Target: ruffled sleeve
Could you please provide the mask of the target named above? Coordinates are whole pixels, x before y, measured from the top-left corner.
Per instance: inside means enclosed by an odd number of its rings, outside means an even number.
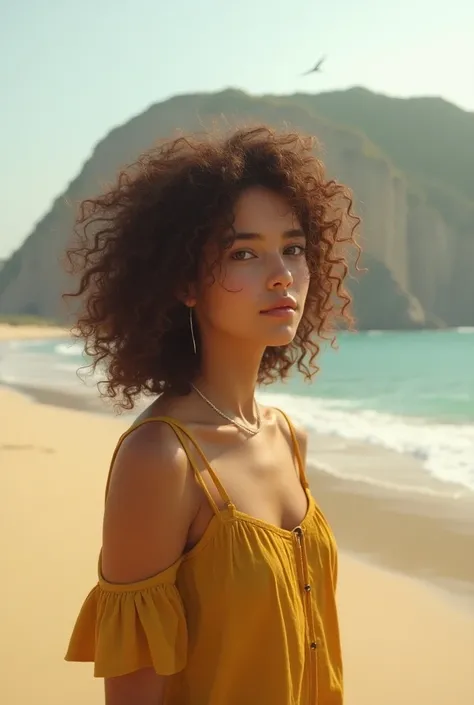
[[[113,677],[127,674],[145,667],[152,667],[159,675],[171,675],[180,671],[185,667],[187,652],[187,628],[184,608],[181,597],[175,583],[178,564],[147,580],[127,585],[117,585],[108,583],[101,578],[85,600],[76,622],[65,657],[66,661],[94,662],[94,676],[99,677]]]

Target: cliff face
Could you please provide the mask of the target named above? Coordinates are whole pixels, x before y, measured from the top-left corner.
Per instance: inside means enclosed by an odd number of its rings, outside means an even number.
[[[367,329],[384,330],[393,328],[393,321],[397,321],[397,327],[405,330],[439,326],[439,322],[435,319],[427,316],[420,303],[414,296],[404,290],[396,280],[389,268],[371,255],[365,254],[362,263],[367,270],[367,274],[356,284],[353,290],[354,298],[354,313],[357,319],[359,329]],[[374,291],[377,292],[378,305],[374,309],[373,302]]]
[[[472,175],[474,164],[474,116],[439,98],[398,99],[372,93],[361,87],[348,90],[314,95],[300,94],[279,98],[280,101],[303,106],[347,129],[354,129],[367,136],[399,173],[393,183],[396,193],[394,212],[386,211],[387,218],[393,226],[385,229],[384,246],[388,247],[388,259],[382,259],[405,287],[419,298],[424,308],[453,326],[470,325],[474,322],[474,287],[469,269],[474,262],[474,182]],[[362,192],[357,173],[347,179],[363,202],[361,208],[364,213],[372,210],[371,221],[378,206]],[[405,259],[405,274],[401,271]]]
[[[362,244],[364,250],[391,270],[397,282],[404,288],[408,288],[407,259],[407,193],[404,183],[395,173],[388,162],[380,157],[366,156],[362,151],[351,148],[347,149],[343,145],[338,167],[332,168],[331,158],[328,159],[328,165],[335,178],[349,185],[354,193],[356,211],[362,216]]]
[[[474,278],[473,274],[474,258],[474,237],[467,235],[457,235],[453,256],[453,268],[447,296],[443,303],[446,311],[445,319],[455,326],[471,326],[474,320]]]
[[[263,122],[277,126],[287,125],[318,136],[323,145],[322,154],[330,175],[349,185],[354,190],[356,211],[363,217],[362,239],[369,271],[353,289],[360,328],[406,328],[431,325],[440,319],[451,325],[472,325],[474,321],[474,286],[469,264],[474,263],[474,233],[460,234],[421,196],[416,195],[407,177],[394,167],[389,159],[361,133],[334,124],[298,104],[248,96],[238,91],[226,91],[220,94],[177,97],[152,107],[126,124],[115,129],[98,145],[80,173],[37,225],[18,252],[7,262],[0,274],[0,313],[27,313],[62,319],[65,313],[60,295],[73,284],[64,273],[61,263],[64,251],[71,236],[76,205],[84,198],[94,195],[113,179],[120,167],[131,162],[158,139],[175,135],[177,131],[201,130],[216,122],[223,127],[222,114],[226,116],[224,126]]]
[[[72,227],[71,210],[62,197],[55,201],[51,210],[39,223],[20,249],[6,263],[0,277],[0,287],[4,286],[3,293],[0,288],[0,312],[8,314],[14,313],[37,315],[58,319],[62,318],[60,292],[65,290],[66,275],[61,263],[65,246]]]

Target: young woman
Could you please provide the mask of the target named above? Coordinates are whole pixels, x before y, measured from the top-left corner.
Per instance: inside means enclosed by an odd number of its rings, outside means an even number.
[[[148,153],[119,177],[113,190],[83,204],[79,223],[84,241],[69,254],[81,272],[78,293],[85,304],[77,325],[95,362],[107,371],[106,393],[129,409],[143,392],[157,397],[119,440],[112,460],[107,486],[98,582],[83,605],[71,638],[66,660],[95,662],[95,676],[105,678],[106,705],[338,705],[343,699],[341,652],[335,599],[337,560],[334,538],[309,489],[305,469],[306,436],[281,411],[255,402],[256,385],[284,378],[295,367],[309,379],[314,371],[319,337],[335,329],[338,318],[344,318],[351,299],[343,287],[351,251],[357,253],[350,196],[343,187],[325,177],[323,166],[313,155],[311,140],[262,128],[237,131],[226,139],[179,139]]]

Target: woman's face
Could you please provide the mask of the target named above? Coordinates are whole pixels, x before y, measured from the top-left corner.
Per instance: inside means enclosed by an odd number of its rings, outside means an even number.
[[[300,224],[284,198],[262,187],[252,187],[242,193],[235,206],[234,215],[234,228],[236,235],[234,242],[224,253],[222,260],[215,268],[213,282],[204,276],[198,290],[196,309],[202,337],[208,335],[235,339],[236,344],[251,344],[262,347],[286,345],[293,340],[302,316],[309,285],[309,273],[305,253],[305,237]],[[206,254],[212,258],[212,251]]]

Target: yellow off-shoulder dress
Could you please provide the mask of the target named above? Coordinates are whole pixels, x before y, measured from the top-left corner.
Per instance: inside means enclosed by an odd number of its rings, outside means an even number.
[[[245,514],[236,508],[193,437],[182,424],[168,417],[145,419],[127,432],[119,440],[111,465],[123,439],[142,423],[163,422],[171,427],[184,447],[196,476],[214,511],[214,515],[200,542],[165,571],[151,578],[131,584],[110,584],[101,575],[99,559],[99,579],[82,606],[69,643],[66,661],[94,662],[94,675],[98,677],[120,676],[145,667],[153,667],[156,673],[168,676],[164,705],[339,705],[343,702],[342,661],[335,595],[337,575],[337,554],[334,538],[327,523],[310,492],[293,426],[287,417],[301,480],[308,498],[307,513],[300,525],[289,531]],[[200,454],[224,503],[224,508],[220,509],[209,492],[190,450],[192,446]]]

